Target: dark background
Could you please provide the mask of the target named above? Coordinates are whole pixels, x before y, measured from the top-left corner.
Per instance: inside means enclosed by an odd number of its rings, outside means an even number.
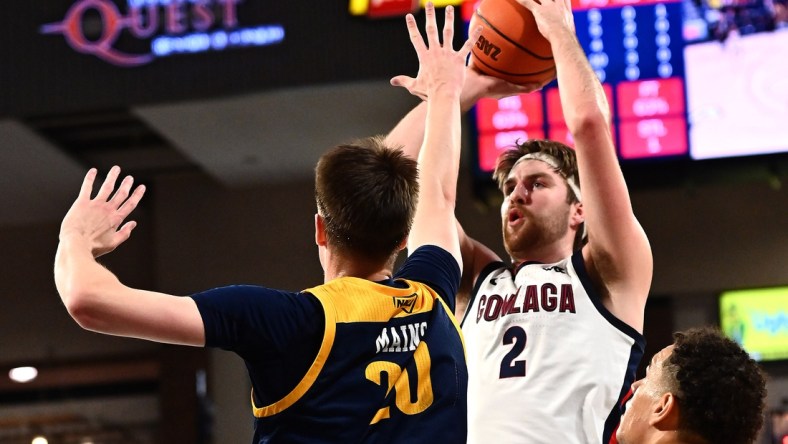
[[[90,434],[96,443],[147,443],[248,442],[252,431],[247,377],[241,360],[227,352],[166,346],[84,332],[69,318],[55,290],[51,274],[59,223],[75,196],[85,171],[93,165],[105,170],[115,163],[149,187],[147,196],[133,217],[140,223],[131,240],[102,261],[128,285],[183,295],[219,285],[246,283],[296,290],[321,283],[322,275],[313,240],[312,167],[324,149],[351,138],[388,131],[417,102],[406,93],[387,86],[390,76],[416,73],[416,61],[402,18],[372,20],[347,14],[347,1],[281,2],[248,0],[238,6],[241,27],[280,22],[287,32],[283,45],[161,58],[138,68],[121,68],[71,49],[61,35],[39,35],[38,26],[62,20],[72,1],[0,1],[0,259],[0,444],[29,443],[33,433],[48,432],[52,442],[78,442]],[[788,284],[788,196],[784,170],[764,162],[753,171],[732,160],[720,168],[709,166],[708,176],[676,181],[682,167],[667,163],[653,165],[641,172],[627,169],[634,211],[649,236],[654,253],[655,273],[646,320],[647,356],[669,343],[672,331],[717,322],[717,296],[722,290]],[[466,134],[457,213],[467,232],[503,255],[496,197],[480,192],[470,157],[472,139]],[[770,373],[768,407],[777,409],[788,394],[788,369],[781,363],[763,366]],[[6,380],[5,369],[30,363],[42,368],[38,381],[24,386]]]

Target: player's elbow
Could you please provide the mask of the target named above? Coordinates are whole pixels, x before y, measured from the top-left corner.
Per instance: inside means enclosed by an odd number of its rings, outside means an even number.
[[[456,188],[456,177],[445,180],[440,180],[436,177],[430,177],[424,179],[421,183],[419,194],[419,204],[431,209],[431,211],[441,211],[447,208],[454,209],[457,195]]]
[[[600,103],[589,102],[578,107],[570,112],[566,113],[566,120],[567,128],[575,135],[581,133],[603,129],[609,130],[611,119],[609,107],[607,101],[605,99]]]
[[[442,193],[443,199],[443,203],[442,201],[443,206],[449,209],[453,212],[456,202],[456,189],[452,187],[448,188],[444,188]]]
[[[76,323],[86,330],[96,330],[99,317],[99,305],[97,296],[93,290],[87,285],[72,284],[68,285],[64,285],[62,289],[59,289],[62,300],[69,314]]]
[[[575,140],[580,140],[593,138],[605,132],[609,133],[610,129],[610,120],[606,115],[600,112],[601,113],[592,113],[580,114],[575,117],[572,122],[567,122],[567,126]]]

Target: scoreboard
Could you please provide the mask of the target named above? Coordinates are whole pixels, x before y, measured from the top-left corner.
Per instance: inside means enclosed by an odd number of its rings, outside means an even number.
[[[639,168],[654,164],[697,165],[699,160],[788,153],[788,126],[781,122],[788,113],[788,89],[783,86],[788,75],[788,23],[781,27],[778,18],[771,15],[763,0],[749,0],[734,10],[714,9],[709,3],[686,0],[571,0],[577,37],[606,93],[612,119],[611,131],[622,167]],[[482,99],[470,114],[476,174],[487,179],[499,154],[519,140],[546,138],[574,145],[565,125],[557,83],[553,81],[541,91],[498,100]],[[468,23],[479,1],[466,1],[463,5],[463,20]],[[739,16],[746,18],[762,17],[755,27],[737,20]],[[735,29],[728,35],[717,35],[720,29]]]
[[[688,151],[687,116],[685,96],[681,3],[677,1],[659,3],[649,0],[632,1],[574,0],[573,6],[577,36],[605,90],[610,105],[613,124],[612,132],[622,160],[686,155]],[[553,82],[539,92],[510,97],[500,100],[484,99],[476,106],[475,121],[478,137],[478,161],[480,170],[488,172],[493,169],[498,155],[519,140],[546,138],[574,144],[564,122],[558,86]]]

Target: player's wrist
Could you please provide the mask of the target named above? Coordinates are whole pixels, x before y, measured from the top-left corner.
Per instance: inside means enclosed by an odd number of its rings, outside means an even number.
[[[473,106],[481,99],[487,96],[491,92],[488,86],[482,81],[481,74],[475,72],[471,73],[469,72],[466,78],[466,81],[460,93],[460,98],[461,104],[464,110],[470,109]]]
[[[62,229],[59,235],[59,241],[61,246],[72,250],[79,249],[83,249],[88,251],[92,251],[91,241],[83,231],[76,229]]]
[[[448,83],[441,83],[434,85],[429,89],[428,94],[429,99],[460,100],[462,93],[462,89],[455,85]]]

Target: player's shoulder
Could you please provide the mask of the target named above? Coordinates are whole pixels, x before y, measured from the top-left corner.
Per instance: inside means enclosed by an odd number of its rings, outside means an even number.
[[[504,279],[513,280],[517,270],[513,267],[501,261],[494,261],[483,267],[477,278],[477,286],[486,285],[496,285],[499,280]]]
[[[446,250],[438,246],[432,245],[425,245],[420,247],[410,254],[395,274],[394,277],[422,282],[431,282],[433,277],[441,276],[450,280],[459,282],[461,271],[460,266],[452,255]]]

